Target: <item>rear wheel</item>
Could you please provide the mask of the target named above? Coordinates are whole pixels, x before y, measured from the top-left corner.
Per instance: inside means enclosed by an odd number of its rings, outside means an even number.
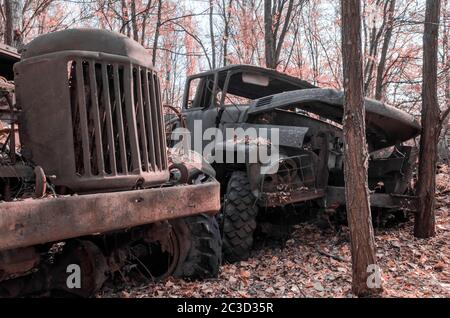
[[[256,219],[258,212],[258,207],[256,204],[256,199],[251,191],[249,181],[246,173],[241,171],[235,171],[231,176],[227,186],[224,204],[222,211],[223,253],[224,260],[228,262],[237,262],[248,258],[253,245],[254,238],[254,234],[257,224]]]

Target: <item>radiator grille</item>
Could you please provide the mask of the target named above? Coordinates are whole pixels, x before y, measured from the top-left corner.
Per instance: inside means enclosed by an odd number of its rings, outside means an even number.
[[[109,63],[92,60],[77,59],[69,62],[69,83],[71,99],[72,122],[75,158],[75,166],[77,175],[86,177],[93,176],[123,175],[162,171],[167,169],[167,158],[162,119],[162,112],[158,79],[155,73],[143,67],[130,64]]]

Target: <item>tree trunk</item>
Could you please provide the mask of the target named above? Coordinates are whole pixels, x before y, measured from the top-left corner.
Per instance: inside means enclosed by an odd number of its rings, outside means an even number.
[[[272,6],[272,0],[264,0],[264,37],[265,53],[266,67],[274,69],[276,67],[274,58],[275,44],[273,32]]]
[[[131,37],[131,30],[129,22],[129,16],[127,2],[126,0],[122,0],[121,3],[122,9],[121,7],[122,13],[122,18],[121,16],[122,21],[122,25],[121,29],[124,33],[126,28],[126,35],[129,37]]]
[[[137,16],[136,5],[135,1],[131,1],[131,20],[133,32],[133,39],[137,42],[139,42],[139,33],[137,21]]]
[[[209,13],[209,23],[210,33],[210,37],[212,52],[212,66],[214,70],[216,67],[216,55],[215,38],[214,34],[213,17],[214,11],[213,0],[209,0],[209,6],[210,4]]]
[[[228,21],[227,21],[224,26],[224,30],[223,49],[223,66],[225,66],[229,63],[227,63],[228,53],[228,44],[229,30],[229,26]]]
[[[387,55],[390,43],[392,36],[396,0],[391,0],[388,12],[386,32],[385,33],[380,60],[377,69],[377,74],[375,92],[375,99],[382,100],[383,96],[383,92],[384,82],[383,83],[386,61]]]
[[[150,14],[150,10],[152,6],[153,2],[153,0],[149,0],[144,14],[143,13],[141,32],[141,45],[143,46],[147,46],[146,43],[146,32],[147,22]]]
[[[152,63],[155,67],[157,53],[157,49],[160,32],[161,23],[162,5],[162,0],[158,0],[158,3],[157,18],[155,31],[153,44],[152,51]]]
[[[229,28],[229,23],[231,15],[231,11],[232,1],[234,0],[228,0],[228,2],[226,6],[225,5],[225,1],[223,1],[223,13],[224,25],[223,46],[223,66],[226,66],[228,63],[228,50]]]
[[[423,73],[421,122],[422,126],[420,143],[419,162],[418,180],[416,194],[418,196],[419,204],[415,219],[414,236],[421,238],[427,238],[435,235],[435,217],[434,213],[435,201],[435,182],[437,158],[437,145],[440,132],[439,126],[440,120],[440,111],[438,103],[437,90],[437,75],[438,41],[440,6],[440,0],[427,0],[426,5],[425,22],[423,40]]]
[[[266,67],[269,68],[276,69],[280,62],[280,56],[283,48],[283,44],[289,29],[294,18],[293,14],[304,5],[305,0],[296,0],[298,1],[290,0],[264,0],[264,43]]]
[[[449,18],[448,0],[443,0],[443,17],[444,22],[443,29],[443,48],[442,63],[444,66],[444,78],[445,84],[444,88],[445,96],[444,100],[446,105],[441,114],[441,120],[439,130],[444,139],[450,127],[450,123],[447,118],[450,114],[450,53],[449,22],[448,24]],[[450,164],[450,155],[448,158]]]
[[[14,23],[13,0],[5,0],[4,4],[5,12],[5,27],[4,40],[5,44],[12,46],[13,44],[13,33]]]
[[[360,0],[341,0],[342,20],[342,49],[345,99],[344,108],[343,130],[345,143],[344,159],[345,192],[348,223],[350,228],[352,261],[352,291],[358,296],[366,296],[381,292],[380,272],[376,266],[375,246],[369,199],[367,167],[368,169],[368,154],[365,133],[365,119],[363,85],[363,68],[361,48],[361,13]],[[375,283],[370,279],[375,278]]]
[[[293,12],[294,0],[289,0],[288,7],[286,12],[284,16],[285,16],[285,20],[278,40],[278,43],[275,43],[274,57],[275,63],[275,69],[278,65],[280,60],[281,49],[282,51],[284,40],[285,38],[288,30],[291,23],[291,17]],[[279,12],[278,17],[279,15],[278,20],[280,20],[282,12]],[[299,1],[299,5],[303,5],[302,4],[303,1]],[[276,42],[276,36],[274,36],[274,42]]]

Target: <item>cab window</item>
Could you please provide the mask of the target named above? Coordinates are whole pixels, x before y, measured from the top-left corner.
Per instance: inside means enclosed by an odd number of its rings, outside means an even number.
[[[190,80],[189,84],[189,88],[186,107],[187,109],[198,108],[204,108],[209,107],[212,102],[214,82],[214,76],[207,76],[205,77],[195,78]]]

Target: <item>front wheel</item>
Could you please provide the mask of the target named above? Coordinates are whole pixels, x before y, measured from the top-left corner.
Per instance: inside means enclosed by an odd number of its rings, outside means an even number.
[[[235,171],[232,174],[227,186],[224,204],[222,209],[223,253],[224,260],[231,263],[248,259],[251,250],[253,246],[254,234],[257,224],[256,219],[258,212],[258,207],[256,204],[256,199],[252,193],[250,188],[250,184],[246,173],[242,171]]]
[[[176,267],[175,276],[193,279],[213,278],[218,276],[220,266],[222,259],[221,248],[222,250],[222,241],[217,221],[214,216],[202,214],[194,216],[172,221],[171,224],[178,233],[180,237],[184,238],[183,245],[188,247],[184,250],[183,261]]]

